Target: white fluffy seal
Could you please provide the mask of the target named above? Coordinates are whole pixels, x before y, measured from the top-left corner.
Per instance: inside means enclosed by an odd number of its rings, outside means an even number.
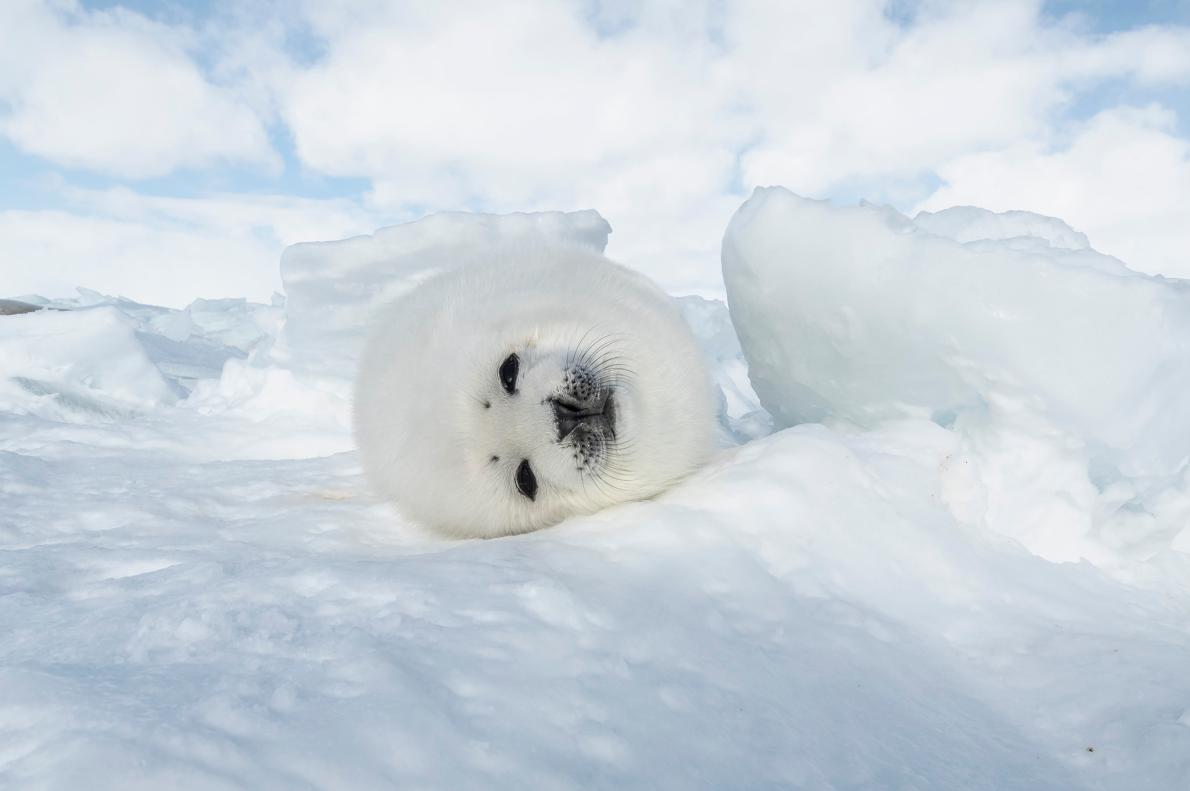
[[[363,353],[355,389],[355,433],[365,471],[372,485],[410,518],[457,537],[489,537],[524,532],[553,524],[566,517],[657,494],[705,463],[712,450],[714,415],[710,384],[696,343],[672,300],[649,280],[585,248],[542,244],[507,246],[491,250],[481,258],[428,280],[386,308]]]

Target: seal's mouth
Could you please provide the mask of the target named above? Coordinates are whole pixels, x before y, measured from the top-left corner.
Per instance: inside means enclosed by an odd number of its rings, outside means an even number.
[[[597,397],[581,403],[562,396],[557,396],[549,400],[553,411],[558,434],[558,441],[563,442],[577,431],[581,433],[594,432],[600,433],[609,438],[615,437],[616,408],[614,395],[610,388]]]

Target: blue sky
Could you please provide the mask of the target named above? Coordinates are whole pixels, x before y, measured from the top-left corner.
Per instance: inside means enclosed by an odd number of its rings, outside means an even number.
[[[597,208],[615,228],[610,252],[680,290],[718,294],[717,242],[732,211],[756,185],[783,184],[803,194],[846,202],[867,198],[908,212],[953,203],[1028,209],[1062,217],[1089,235],[1096,246],[1145,271],[1190,276],[1184,218],[1190,209],[1190,2],[997,2],[675,3],[635,4],[537,0],[495,11],[490,4],[324,3],[12,2],[0,9],[0,262],[10,293],[66,294],[79,285],[177,305],[197,296],[243,295],[262,300],[280,286],[276,261],[286,243],[356,234],[446,208],[498,211]]]
[[[1048,16],[1057,17],[1075,14],[1084,18],[1088,27],[1096,32],[1105,33],[1151,25],[1190,24],[1190,3],[1183,0],[1049,0],[1044,3],[1043,10]]]

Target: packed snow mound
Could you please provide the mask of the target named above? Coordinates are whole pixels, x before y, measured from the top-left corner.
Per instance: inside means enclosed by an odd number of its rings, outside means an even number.
[[[294,369],[351,377],[361,343],[371,325],[374,311],[440,271],[459,265],[476,252],[503,241],[535,237],[585,246],[603,252],[612,228],[596,211],[550,212],[500,215],[448,212],[428,216],[415,222],[379,229],[375,234],[338,241],[295,244],[283,251],[281,271],[287,306],[285,327],[273,357]]]
[[[1046,243],[1023,250],[1016,240],[975,239],[965,244],[929,231],[943,229],[962,238],[988,235],[970,229],[989,220],[981,210],[926,216],[924,228],[887,208],[866,206],[839,208],[775,188],[758,190],[732,219],[723,243],[723,269],[732,317],[750,367],[750,378],[761,401],[780,426],[833,419],[868,428],[894,418],[926,417],[956,428],[965,438],[988,502],[969,509],[1051,558],[1113,561],[1112,546],[1127,542],[1144,555],[1175,541],[1183,509],[1169,506],[1169,494],[1185,488],[1190,432],[1190,284],[1132,272],[1120,265],[1082,266],[1070,255],[1098,257],[1094,251],[1057,249]],[[1017,232],[1053,233],[1056,220],[1019,214],[996,221]]]

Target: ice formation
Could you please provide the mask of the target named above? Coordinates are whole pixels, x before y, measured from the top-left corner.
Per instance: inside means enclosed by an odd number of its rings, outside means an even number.
[[[136,335],[134,321],[112,307],[100,306],[92,310],[78,311],[45,310],[8,317],[0,325],[0,410],[17,413],[28,412],[62,420],[116,416],[174,400],[177,396]]]
[[[997,215],[974,208],[953,209],[911,221],[889,209],[866,206],[839,208],[776,188],[760,190],[735,215],[723,241],[723,265],[731,312],[748,358],[751,381],[780,426],[834,418],[867,428],[897,417],[928,417],[953,428],[965,439],[963,498],[979,497],[979,504],[955,502],[955,510],[1013,535],[1050,558],[1105,560],[1126,544],[1142,555],[1178,539],[1187,510],[1169,505],[1170,497],[1186,488],[1190,441],[1190,283],[1139,274],[1087,247],[1085,238],[1057,220],[1019,212]]]

